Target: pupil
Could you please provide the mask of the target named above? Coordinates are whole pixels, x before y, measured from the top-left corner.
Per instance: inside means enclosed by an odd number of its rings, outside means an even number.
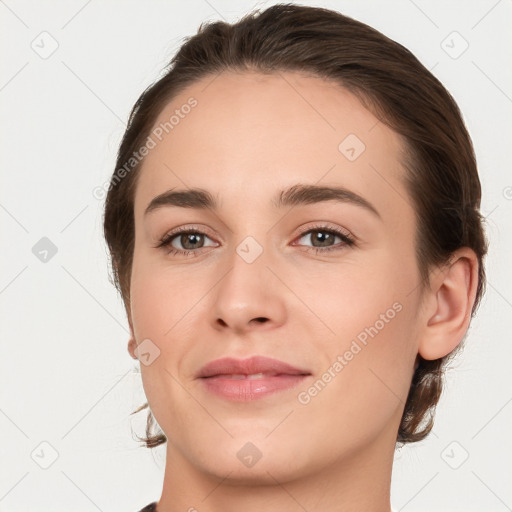
[[[317,237],[316,237],[321,244],[324,245],[329,245],[330,237],[332,236],[328,233],[322,232],[317,232]]]
[[[189,241],[193,246],[194,244],[194,238],[196,243],[201,240],[202,235],[198,234],[187,234],[182,236],[182,240],[182,244],[185,249],[192,249],[196,247],[188,247]],[[183,243],[184,239],[186,243]]]

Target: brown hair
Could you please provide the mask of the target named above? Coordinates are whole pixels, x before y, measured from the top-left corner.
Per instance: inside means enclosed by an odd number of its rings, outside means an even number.
[[[280,4],[249,14],[236,23],[214,22],[201,24],[197,34],[187,39],[172,59],[163,77],[144,91],[134,105],[117,156],[116,171],[112,177],[106,199],[104,221],[104,231],[110,252],[114,283],[120,292],[129,316],[131,270],[134,245],[134,195],[140,163],[133,155],[144,145],[160,112],[175,96],[197,80],[226,71],[273,73],[281,71],[295,71],[334,81],[351,92],[381,121],[403,137],[405,148],[403,164],[406,170],[405,181],[417,214],[416,253],[423,289],[429,282],[429,273],[436,267],[447,263],[451,254],[458,248],[468,247],[474,250],[479,262],[477,295],[472,311],[474,315],[485,287],[483,260],[487,247],[480,207],[481,190],[472,143],[457,105],[449,93],[409,50],[365,24],[332,10],[287,4]],[[435,409],[441,394],[446,363],[463,347],[461,342],[456,349],[442,359],[426,360],[418,355],[419,367],[415,370],[397,436],[397,443],[408,443],[423,440],[432,429]],[[146,438],[141,438],[147,447],[154,447],[168,440],[163,433],[152,434],[153,414],[148,410]],[[148,402],[134,412],[148,407]]]

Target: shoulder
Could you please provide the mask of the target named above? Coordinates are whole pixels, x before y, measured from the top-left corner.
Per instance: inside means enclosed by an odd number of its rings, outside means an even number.
[[[157,502],[153,502],[151,503],[139,511],[140,512],[156,512],[156,508]]]

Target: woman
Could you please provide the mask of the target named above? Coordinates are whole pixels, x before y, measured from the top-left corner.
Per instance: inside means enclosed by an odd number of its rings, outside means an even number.
[[[168,443],[162,496],[143,511],[299,510],[390,511],[390,486],[395,446],[423,440],[432,429],[434,410],[441,394],[443,369],[460,348],[485,286],[483,259],[487,248],[479,210],[481,191],[472,144],[456,104],[444,87],[408,50],[368,26],[328,9],[282,4],[247,16],[233,25],[221,22],[205,25],[183,44],[163,77],[143,93],[134,106],[120,149],[106,200],[104,226],[116,285],[123,297],[131,332],[128,348],[132,357],[140,359],[143,384],[149,406],[146,446]],[[155,418],[163,432],[150,434]]]

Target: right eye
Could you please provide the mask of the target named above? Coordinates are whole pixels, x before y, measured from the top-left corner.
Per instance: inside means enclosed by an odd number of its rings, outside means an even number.
[[[169,254],[178,255],[189,256],[197,252],[204,247],[204,243],[205,239],[211,240],[206,234],[196,229],[184,228],[186,229],[179,229],[165,235],[156,247],[159,248],[165,248]],[[176,247],[176,243],[182,247]],[[215,243],[209,246],[215,246]]]

